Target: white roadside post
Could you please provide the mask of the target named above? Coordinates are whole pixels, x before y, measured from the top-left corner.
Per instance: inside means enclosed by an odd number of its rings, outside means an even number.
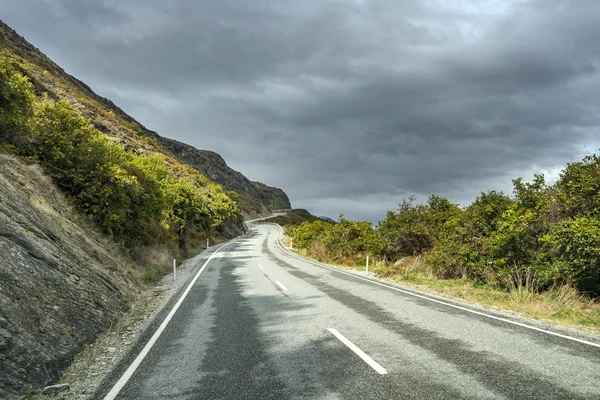
[[[177,276],[176,264],[176,260],[174,257],[173,262],[173,281],[175,281]]]
[[[368,276],[369,262],[369,257],[367,254],[366,261],[366,276]]]
[[[290,239],[290,249],[293,249],[293,241],[294,240]]]
[[[206,247],[208,250],[209,246],[209,240],[207,237],[206,242]]]

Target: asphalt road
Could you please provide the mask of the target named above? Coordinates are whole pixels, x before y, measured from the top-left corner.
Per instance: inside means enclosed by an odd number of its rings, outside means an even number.
[[[117,395],[116,399],[279,399],[296,398],[365,399],[444,399],[461,398],[484,399],[600,399],[600,348],[503,322],[409,295],[296,259],[283,251],[277,243],[278,231],[275,226],[259,225],[251,236],[226,246],[214,255],[152,347]]]

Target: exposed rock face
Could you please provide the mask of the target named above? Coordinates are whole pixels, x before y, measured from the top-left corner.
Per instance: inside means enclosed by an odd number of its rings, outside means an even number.
[[[215,152],[197,149],[187,144],[171,139],[158,136],[156,137],[161,146],[182,161],[190,165],[201,173],[230,190],[236,191],[239,197],[241,210],[246,218],[254,218],[268,215],[274,210],[291,208],[287,195],[280,189],[268,186],[259,182],[252,182],[242,174],[230,168],[221,156]]]
[[[19,398],[34,389],[56,382],[83,344],[92,342],[98,334],[114,323],[126,308],[125,303],[129,293],[137,286],[126,274],[131,273],[130,266],[124,265],[74,223],[71,208],[58,191],[40,171],[38,167],[25,165],[12,158],[0,155],[0,399]]]
[[[252,183],[258,191],[260,198],[269,210],[286,210],[291,209],[290,201],[286,193],[281,189],[269,186],[263,183],[259,182],[252,182]]]

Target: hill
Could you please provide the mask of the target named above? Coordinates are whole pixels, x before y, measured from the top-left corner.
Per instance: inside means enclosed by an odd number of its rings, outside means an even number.
[[[173,258],[182,259],[197,253],[210,238],[213,243],[245,233],[244,217],[269,215],[272,208],[289,208],[289,200],[283,191],[249,180],[240,173],[231,169],[219,155],[162,137],[140,124],[109,100],[95,94],[87,85],[70,75],[0,20],[0,399],[20,398],[48,384],[56,382],[85,344],[93,343],[99,334],[115,323],[128,308],[135,308],[135,299],[166,273]]]
[[[328,218],[314,216],[308,211],[304,209],[294,209],[284,214],[265,220],[270,223],[276,223],[282,226],[286,230],[292,227],[300,225],[305,222],[320,221],[329,222],[335,224],[336,222]]]
[[[94,341],[98,333],[115,323],[137,291],[145,286],[138,268],[124,257],[100,235],[81,226],[81,219],[73,210],[71,205],[37,166],[28,166],[11,157],[0,154],[0,399],[17,398],[48,383],[57,381],[74,356],[83,345]]]
[[[155,137],[162,148],[168,151],[182,161],[188,164],[212,180],[221,184],[228,190],[234,191],[238,194],[240,209],[246,219],[251,219],[269,215],[272,210],[287,209],[291,207],[288,197],[281,189],[271,187],[259,182],[252,182],[242,174],[230,168],[219,154],[205,150],[200,150],[181,142],[156,135]]]
[[[164,156],[171,165],[184,164],[193,168],[228,190],[233,190],[238,194],[240,211],[246,217],[268,216],[271,210],[290,208],[289,199],[283,191],[258,182],[252,182],[242,174],[228,167],[224,160],[217,154],[211,151],[199,150],[191,146],[172,139],[165,138],[145,127],[109,100],[98,95],[87,85],[66,72],[7,25],[0,21],[0,57],[9,56],[17,60],[24,73],[30,78],[38,95],[45,93],[54,100],[65,100],[75,105],[76,109],[85,117],[90,119],[94,126],[116,142],[122,144],[126,150],[140,154],[158,153]]]

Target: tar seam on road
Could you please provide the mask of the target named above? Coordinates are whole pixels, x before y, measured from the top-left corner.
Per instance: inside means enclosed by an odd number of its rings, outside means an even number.
[[[275,282],[283,291],[287,291],[288,289],[279,281],[275,281]]]
[[[359,348],[335,329],[329,327],[328,330],[331,333],[345,345],[356,354],[380,375],[384,375],[388,374],[387,370],[365,353]]]
[[[504,318],[488,314],[432,298],[405,290],[356,275],[339,269],[314,262],[301,257],[291,252],[283,246],[278,238],[277,243],[281,250],[290,256],[305,262],[340,273],[353,277],[360,280],[384,287],[412,296],[440,304],[471,313],[507,323],[543,333],[580,343],[598,348],[600,348],[600,344],[592,342],[540,328]],[[280,226],[276,225],[279,229],[283,232]]]
[[[186,290],[154,334],[136,358],[109,392],[104,398],[104,400],[114,400],[129,380],[149,352],[164,330],[192,288],[212,258],[223,248],[233,243],[227,243],[216,250],[207,260],[195,276],[188,286]]]

